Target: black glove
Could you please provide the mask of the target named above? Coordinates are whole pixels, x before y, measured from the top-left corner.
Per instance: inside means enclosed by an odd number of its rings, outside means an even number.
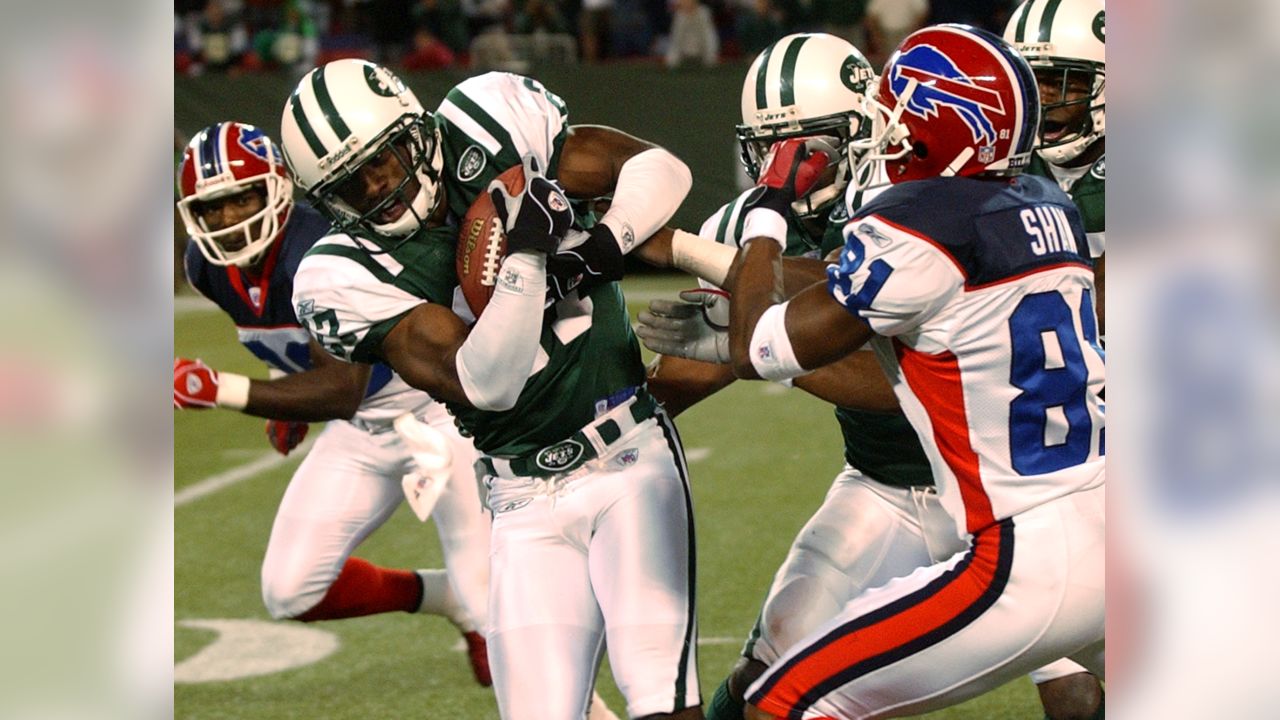
[[[508,253],[530,250],[549,254],[554,253],[572,224],[573,215],[567,199],[557,184],[541,175],[535,157],[530,154],[523,158],[525,189],[514,197],[509,194],[504,184],[496,179],[489,184],[488,190],[506,231]]]
[[[588,231],[570,230],[554,255],[549,255],[547,260],[548,290],[558,301],[575,288],[579,289],[580,295],[603,283],[621,280],[624,274],[624,256],[610,229],[602,224],[598,224]]]
[[[807,194],[819,180],[830,159],[824,151],[809,151],[805,138],[792,138],[774,143],[766,159],[753,196],[749,196],[744,207],[749,209],[760,208],[770,209],[785,217],[787,211],[793,202]]]

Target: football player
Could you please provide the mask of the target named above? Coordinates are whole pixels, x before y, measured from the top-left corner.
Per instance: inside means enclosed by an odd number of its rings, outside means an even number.
[[[491,684],[482,630],[487,610],[488,521],[475,491],[472,443],[459,435],[443,405],[409,386],[385,365],[343,363],[328,357],[299,325],[292,306],[293,278],[302,257],[328,231],[329,223],[307,204],[297,203],[278,148],[259,128],[239,122],[219,122],[198,133],[184,150],[179,175],[179,211],[190,236],[184,262],[188,282],[234,320],[241,343],[270,367],[271,380],[257,380],[212,369],[200,361],[180,358],[174,364],[174,407],[193,409],[220,407],[267,418],[267,439],[284,455],[304,439],[308,422],[329,421],[291,480],[277,512],[261,572],[264,603],[273,618],[306,621],[338,619],[394,611],[443,615],[464,634],[474,676],[483,686]],[[452,449],[452,474],[433,511],[448,571],[387,569],[351,555],[355,547],[389,518],[402,500],[402,476],[416,471],[409,446],[393,428],[393,420],[408,411],[447,437]]]
[[[609,127],[570,125],[564,101],[531,78],[498,72],[471,77],[451,89],[431,113],[391,71],[371,63],[344,59],[314,69],[302,79],[283,110],[283,147],[295,180],[336,226],[303,260],[293,286],[299,317],[328,352],[346,362],[386,362],[411,384],[443,399],[479,449],[492,522],[489,654],[500,713],[507,719],[568,720],[584,716],[604,648],[630,717],[702,718],[696,664],[691,500],[679,437],[645,388],[639,350],[618,284],[623,257],[667,223],[692,185],[688,169],[671,153]],[[506,229],[507,252],[501,261],[492,298],[477,319],[462,300],[455,265],[458,221],[483,193],[492,198]],[[611,193],[611,207],[592,225],[573,215],[566,198],[593,198]],[[496,177],[516,165],[523,168],[525,189],[513,196]]]
[[[821,507],[800,530],[783,565],[779,568],[738,664],[712,697],[706,713],[710,720],[737,720],[743,716],[745,688],[784,651],[862,591],[953,555],[964,547],[935,492],[927,457],[870,352],[859,352],[819,371],[795,379],[796,386],[839,404],[835,412],[843,436],[846,466],[835,480]],[[880,191],[847,183],[858,163],[850,142],[870,136],[871,119],[866,115],[864,97],[875,76],[862,54],[845,40],[819,33],[784,37],[762,53],[748,70],[742,92],[742,124],[737,128],[745,170],[754,181],[771,145],[784,138],[804,138],[809,147],[823,149],[833,160],[822,181],[786,211],[788,257],[824,258],[845,245],[841,231],[850,214]],[[650,389],[674,415],[734,380],[730,366],[661,354],[650,367]],[[702,297],[708,311],[676,319],[680,309],[658,300],[650,313],[642,313],[639,335],[655,352],[670,348],[672,323],[705,325],[695,331],[681,327],[681,342],[696,333],[708,338],[717,333],[720,351],[727,350],[724,333],[704,324],[719,312],[727,322],[727,301],[712,293]],[[1049,718],[1089,717],[1100,704],[1097,693],[1083,698],[1058,686],[1067,681],[1050,676],[1041,692]],[[701,227],[700,237],[737,247],[751,190],[713,214]],[[814,280],[790,262],[783,283],[797,291]],[[707,343],[702,356],[708,362],[728,362],[728,355],[715,352],[716,343]],[[877,169],[863,164],[864,175]]]
[[[1090,252],[1094,258],[1100,335],[1105,333],[1104,273],[1105,265],[1105,6],[1103,0],[1029,0],[1014,11],[1003,35],[1029,62],[1038,81],[1042,110],[1038,147],[1026,172],[1051,178],[1072,197],[1080,211],[1088,237]]]
[[[748,717],[888,717],[922,713],[961,702],[1065,655],[1101,675],[1104,649],[1104,418],[1099,395],[1105,379],[1093,305],[1092,265],[1080,216],[1071,200],[1050,181],[1022,174],[1035,140],[1040,110],[1030,66],[995,35],[965,26],[943,25],[916,31],[900,44],[883,71],[873,107],[878,115],[871,139],[855,143],[884,164],[891,187],[860,208],[844,228],[846,245],[827,279],[776,305],[783,289],[774,274],[786,238],[783,211],[815,181],[827,158],[794,139],[776,145],[744,220],[745,246],[731,270],[730,354],[738,377],[784,380],[842,358],[869,340],[930,460],[941,501],[968,546],[954,556],[862,593],[781,656],[747,691]]]

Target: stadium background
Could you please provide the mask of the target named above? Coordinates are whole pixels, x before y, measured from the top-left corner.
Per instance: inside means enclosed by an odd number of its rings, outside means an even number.
[[[472,683],[452,628],[440,618],[387,615],[309,626],[336,639],[335,650],[308,664],[289,668],[288,658],[321,653],[323,633],[290,640],[262,638],[260,625],[209,626],[207,620],[267,621],[258,590],[258,570],[275,508],[299,457],[276,458],[265,442],[261,421],[226,411],[175,414],[175,716],[181,718],[461,718],[465,720],[497,717],[491,694]],[[840,438],[828,406],[805,395],[758,383],[738,383],[681,416],[678,424],[689,449],[697,528],[700,668],[704,697],[708,699],[733,662],[771,578],[796,531],[818,505],[841,463]],[[610,124],[669,148],[687,162],[694,174],[693,190],[672,223],[690,230],[737,192],[736,144],[732,127],[739,119],[739,94],[746,63],[737,61],[694,71],[669,71],[654,63],[538,67],[529,72],[568,102],[570,122]],[[176,134],[192,133],[214,121],[230,119],[252,122],[278,138],[281,107],[294,82],[288,75],[175,77],[174,100]],[[263,367],[236,343],[233,325],[212,307],[179,287],[175,318],[175,354],[203,358],[216,368],[262,377]],[[432,525],[423,526],[403,507],[390,522],[367,541],[358,554],[383,565],[411,567],[440,566],[440,553]],[[1041,717],[1033,686],[1023,678],[987,696],[930,717],[963,720]],[[688,283],[675,276],[647,273],[625,283],[632,318],[653,297],[670,295]],[[401,74],[428,108],[467,71]],[[624,708],[605,666],[599,691],[616,713]]]

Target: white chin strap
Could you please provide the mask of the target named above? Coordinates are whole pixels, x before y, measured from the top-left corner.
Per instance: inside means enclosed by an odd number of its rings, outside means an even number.
[[[416,175],[421,187],[409,206],[397,220],[390,223],[382,224],[371,223],[374,230],[382,235],[393,237],[405,237],[417,231],[435,209],[435,205],[439,198],[437,183],[419,171]]]

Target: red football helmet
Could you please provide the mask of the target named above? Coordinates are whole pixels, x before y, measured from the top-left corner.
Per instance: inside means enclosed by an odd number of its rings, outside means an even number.
[[[179,173],[180,200],[178,208],[188,233],[209,262],[222,266],[247,266],[258,260],[282,231],[293,205],[293,186],[287,175],[280,151],[268,136],[256,127],[239,122],[220,122],[205,128],[194,137],[185,149]],[[208,203],[255,190],[262,195],[262,209],[226,227],[210,227],[205,216]]]
[[[906,37],[886,62],[873,105],[876,123],[864,162],[883,160],[890,183],[942,176],[1015,175],[1027,165],[1036,136],[1040,112],[1037,84],[1029,65],[1011,46],[992,33],[966,25],[936,25],[919,30]]]

